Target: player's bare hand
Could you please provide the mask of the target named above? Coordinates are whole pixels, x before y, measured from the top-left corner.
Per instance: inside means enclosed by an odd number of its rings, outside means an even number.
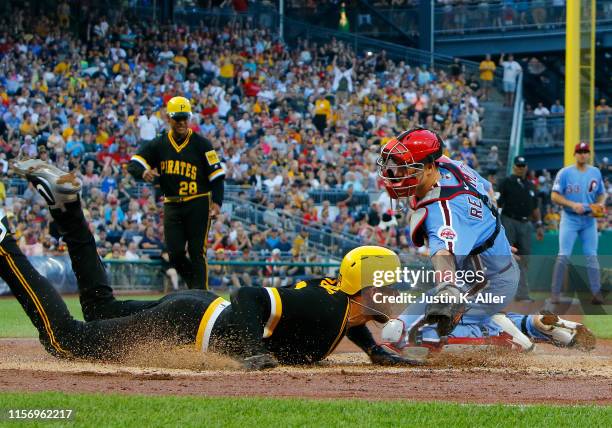
[[[145,170],[142,176],[143,179],[148,182],[152,182],[156,177],[159,177],[159,174],[156,168],[152,169]]]
[[[538,226],[536,230],[536,240],[539,241],[543,240],[544,236],[544,230],[542,226]]]
[[[520,256],[518,254],[518,250],[515,246],[511,246],[510,248],[515,260],[520,260]]]
[[[583,204],[579,203],[574,203],[572,206],[573,211],[578,214],[582,214],[585,212],[585,208]]]

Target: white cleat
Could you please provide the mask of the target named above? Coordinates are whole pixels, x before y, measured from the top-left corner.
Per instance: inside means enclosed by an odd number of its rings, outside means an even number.
[[[74,172],[68,173],[39,159],[28,159],[30,160],[17,161],[12,164],[12,168],[16,174],[24,177],[30,181],[38,192],[45,200],[48,204],[50,208],[64,208],[64,204],[78,200],[78,195],[81,190],[82,184]]]
[[[537,330],[550,337],[553,344],[560,347],[574,348],[583,351],[590,351],[594,349],[596,344],[596,339],[594,335],[588,328],[581,324],[563,319],[553,314],[548,313],[541,315],[535,315],[533,321]]]

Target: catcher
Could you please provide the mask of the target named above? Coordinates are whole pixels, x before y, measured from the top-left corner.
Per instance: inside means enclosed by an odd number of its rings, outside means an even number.
[[[594,336],[585,326],[560,319],[553,315],[526,316],[500,313],[514,297],[519,282],[519,270],[499,217],[494,201],[491,184],[463,163],[453,161],[442,155],[443,143],[437,134],[425,129],[415,129],[404,133],[386,143],[378,160],[379,172],[390,198],[407,200],[411,209],[410,230],[412,241],[418,246],[428,244],[434,270],[440,274],[437,286],[429,292],[427,301],[410,305],[397,320],[392,320],[383,330],[383,338],[398,349],[425,343],[438,344],[446,342],[469,343],[474,338],[479,345],[486,337],[503,335],[501,341],[526,350],[533,349],[532,339],[551,341],[563,346],[581,345],[585,350],[594,347]],[[467,272],[473,272],[475,281],[468,285],[463,279]]]
[[[33,268],[16,244],[3,212],[0,231],[0,275],[6,282],[39,332],[41,342],[50,353],[59,357],[116,360],[137,345],[163,342],[178,345],[193,344],[198,352],[211,350],[239,358],[247,369],[266,369],[282,364],[306,364],[320,361],[332,352],[345,335],[367,353],[374,364],[387,365],[410,365],[412,361],[390,352],[376,344],[365,323],[370,320],[384,322],[388,319],[385,306],[369,305],[368,294],[375,290],[362,280],[370,267],[393,269],[399,267],[399,258],[390,250],[379,247],[359,247],[349,252],[342,261],[339,279],[326,278],[301,282],[290,288],[239,288],[229,302],[211,292],[203,290],[185,290],[151,301],[118,301],[114,298],[92,236],[82,212],[79,194],[82,185],[77,178],[39,160],[28,160],[15,163],[13,170],[29,179],[49,204],[51,213],[67,246],[80,291],[80,300],[85,322],[75,320],[52,285]]]

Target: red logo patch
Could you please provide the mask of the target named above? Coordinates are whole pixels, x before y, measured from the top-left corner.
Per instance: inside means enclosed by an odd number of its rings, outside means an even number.
[[[449,226],[443,226],[438,230],[438,235],[442,240],[447,241],[455,241],[457,237],[457,235],[453,228]]]

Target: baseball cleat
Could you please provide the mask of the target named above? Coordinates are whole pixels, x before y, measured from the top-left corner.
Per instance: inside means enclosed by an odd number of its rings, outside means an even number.
[[[593,333],[586,327],[579,323],[565,320],[551,313],[547,313],[534,316],[534,325],[536,329],[549,337],[554,345],[560,347],[574,348],[583,351],[590,351],[594,349],[596,344],[596,339]]]
[[[8,219],[4,210],[0,208],[0,243],[1,243],[5,240],[6,235],[11,233],[9,227]]]
[[[602,294],[600,293],[594,293],[592,297],[591,304],[596,305],[603,305],[604,303],[604,298]]]
[[[48,204],[50,208],[63,208],[65,203],[76,201],[82,186],[80,179],[77,178],[75,172],[68,173],[39,159],[27,159],[29,160],[18,161],[13,163],[12,167],[16,174],[24,177],[30,181],[38,192],[45,200]]]
[[[261,370],[273,368],[277,367],[279,364],[277,360],[273,356],[269,354],[258,354],[244,359],[243,362],[245,369],[250,370]]]

